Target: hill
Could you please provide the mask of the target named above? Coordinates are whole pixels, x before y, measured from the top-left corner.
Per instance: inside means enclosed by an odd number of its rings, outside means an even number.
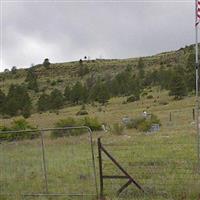
[[[49,89],[53,89],[47,84],[57,80],[58,83],[56,87],[62,89],[64,85],[69,84],[73,84],[75,81],[80,80],[79,73],[79,68],[80,64],[78,60],[74,62],[56,63],[51,63],[50,67],[47,69],[41,64],[36,65],[33,67],[38,77],[38,80],[41,85],[40,88],[44,87],[48,85]],[[83,63],[84,66],[88,67],[89,71],[83,78],[82,81],[86,80],[91,75],[102,77],[106,75],[114,76],[118,73],[122,71],[127,67],[130,67],[134,69],[136,68],[139,58],[131,58],[127,59],[106,59],[88,60],[84,60]],[[158,54],[153,56],[143,57],[144,62],[146,71],[162,68],[172,68],[178,65],[185,65],[187,61],[189,54],[194,51],[194,46],[190,45],[175,51],[166,52]],[[22,83],[26,77],[27,72],[28,68],[24,69],[17,69],[14,74],[12,71],[7,71],[0,74],[0,88],[6,91],[11,83],[18,84]]]
[[[0,74],[0,86],[2,101],[2,109],[0,113],[6,114],[10,116],[21,115],[28,117],[33,113],[40,111],[54,110],[75,105],[91,103],[96,101],[100,103],[105,104],[111,97],[132,96],[129,100],[134,101],[139,100],[142,95],[146,95],[143,89],[150,87],[159,87],[164,90],[170,90],[170,95],[175,96],[176,99],[180,99],[194,90],[195,79],[193,66],[194,60],[194,46],[190,45],[176,51],[166,52],[151,56],[139,58],[119,59],[107,59],[85,60],[81,60],[73,62],[59,63],[50,63],[49,59],[45,59],[47,63],[40,64],[24,69],[17,69],[14,66],[11,71],[6,70]]]

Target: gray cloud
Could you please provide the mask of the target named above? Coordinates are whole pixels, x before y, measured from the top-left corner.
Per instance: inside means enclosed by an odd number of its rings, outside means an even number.
[[[194,6],[192,2],[147,2],[142,1],[133,2],[129,1],[113,2],[100,2],[90,1],[84,2],[44,1],[40,2],[8,1],[4,1],[2,5],[2,39],[3,56],[2,58],[3,64],[0,69],[1,71],[5,68],[9,68],[13,66],[22,67],[28,67],[32,63],[41,63],[46,56],[53,62],[60,62],[64,61],[77,60],[85,55],[95,58],[102,56],[105,58],[123,58],[150,55],[164,51],[180,48],[188,44],[194,43]]]

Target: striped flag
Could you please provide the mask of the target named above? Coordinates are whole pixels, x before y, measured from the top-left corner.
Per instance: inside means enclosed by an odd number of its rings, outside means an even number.
[[[196,26],[199,24],[200,20],[200,0],[197,0],[196,3],[197,4],[196,7]]]

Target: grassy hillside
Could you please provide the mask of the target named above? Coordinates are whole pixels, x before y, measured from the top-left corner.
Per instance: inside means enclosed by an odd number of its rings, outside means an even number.
[[[68,84],[72,85],[76,81],[81,79],[78,75],[79,61],[76,62],[56,63],[52,63],[48,69],[45,69],[43,65],[38,65],[34,66],[36,74],[37,74],[40,87],[41,90],[47,87],[50,90],[55,87],[61,89]],[[82,62],[84,66],[88,67],[89,73],[84,76],[81,80],[83,82],[92,75],[102,78],[106,76],[110,76],[112,77],[118,73],[129,67],[133,69],[137,69],[136,68],[139,58],[130,58],[128,59],[108,59],[86,60]],[[176,51],[167,52],[158,54],[154,56],[144,57],[143,59],[145,66],[145,70],[147,71],[155,69],[159,69],[160,67],[165,68],[172,68],[177,65],[185,65],[189,54],[194,50],[194,46],[192,45],[187,47],[180,49]],[[8,72],[0,73],[0,89],[6,91],[11,83],[18,84],[22,83],[25,79],[27,73],[27,69],[17,69],[16,73]],[[52,88],[52,82],[55,82],[55,84]]]

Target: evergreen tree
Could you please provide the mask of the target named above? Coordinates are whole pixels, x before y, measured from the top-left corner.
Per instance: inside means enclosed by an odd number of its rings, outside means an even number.
[[[50,96],[44,93],[39,97],[37,104],[38,110],[39,111],[45,111],[49,110],[51,105],[50,106],[51,102]]]
[[[2,90],[0,88],[0,113],[3,114],[5,109],[6,96]]]
[[[84,88],[80,82],[78,81],[72,88],[71,92],[70,99],[72,103],[78,104],[83,100],[84,92],[85,92]]]
[[[187,90],[186,85],[184,81],[183,74],[183,70],[181,69],[176,69],[173,74],[171,80],[171,81],[169,85],[169,90],[170,90],[169,94],[170,96],[174,96],[174,99],[178,99],[177,100],[181,99],[185,96],[187,95]]]
[[[11,73],[14,74],[18,73],[17,72],[17,67],[15,66],[14,65],[11,69]]]
[[[58,109],[62,107],[64,103],[64,98],[61,92],[62,91],[57,90],[59,89],[55,89],[51,92],[50,97],[50,101],[51,109]]]
[[[98,102],[104,104],[108,101],[110,97],[108,88],[107,88],[105,84],[101,84],[103,85],[100,85],[98,92],[97,99]]]
[[[115,83],[113,84],[117,84],[113,86],[116,88],[117,86],[118,94],[119,95],[129,95],[129,85],[131,77],[131,74],[129,72],[125,71],[122,72],[116,75],[115,79],[117,80],[113,82]]]
[[[138,62],[137,68],[138,70],[138,76],[142,83],[143,78],[144,80],[145,74],[144,68],[145,66],[142,58],[140,58]]]
[[[190,53],[190,56],[189,54],[186,66],[186,83],[188,90],[189,91],[193,91],[195,88],[195,79],[196,81],[195,74],[195,55],[194,53]]]
[[[69,86],[66,86],[64,92],[64,96],[66,101],[70,101],[71,90]]]
[[[33,90],[36,92],[38,92],[39,91],[38,86],[37,80],[37,76],[32,68],[30,68],[27,73],[27,75],[25,81],[26,82],[28,82],[28,89]]]
[[[18,85],[14,85],[12,84],[9,89],[9,90],[8,94],[6,98],[5,109],[5,113],[11,116],[15,116],[21,114],[26,116],[30,116],[31,106],[31,100],[26,89],[22,86]]]
[[[92,89],[90,95],[90,100],[94,101],[98,101],[100,103],[104,104],[109,100],[110,96],[108,88],[106,85],[107,84],[104,84],[99,81],[98,81],[94,87]]]
[[[48,58],[45,58],[43,64],[43,65],[47,70],[49,68],[50,64],[50,62]]]

